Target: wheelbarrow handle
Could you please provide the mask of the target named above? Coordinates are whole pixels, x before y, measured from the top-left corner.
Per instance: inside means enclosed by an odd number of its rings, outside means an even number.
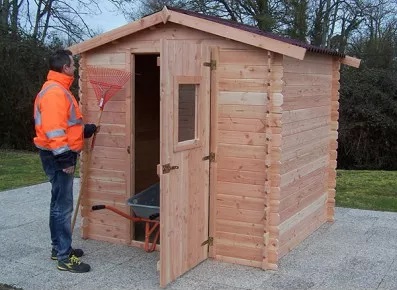
[[[98,210],[104,209],[107,207],[104,205],[96,205],[92,206],[92,209],[93,211]]]

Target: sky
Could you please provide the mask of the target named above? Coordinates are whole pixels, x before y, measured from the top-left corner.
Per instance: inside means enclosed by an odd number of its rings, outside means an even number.
[[[106,0],[102,0],[97,2],[102,2],[101,7],[102,13],[99,15],[93,15],[89,16],[89,15],[84,16],[85,21],[92,29],[99,30],[105,32],[119,27],[128,23],[124,17],[121,12],[116,11],[116,8],[112,7]]]

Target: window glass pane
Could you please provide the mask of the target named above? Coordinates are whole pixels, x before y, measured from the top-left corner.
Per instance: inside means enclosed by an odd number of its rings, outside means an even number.
[[[178,114],[179,118],[178,123],[178,142],[195,139],[196,133],[195,131],[196,127],[196,100],[197,84],[179,84]]]

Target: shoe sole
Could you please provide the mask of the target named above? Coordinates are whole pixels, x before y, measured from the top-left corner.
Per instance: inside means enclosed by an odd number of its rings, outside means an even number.
[[[72,270],[74,269],[65,268],[58,266],[57,265],[57,269],[61,271],[68,271],[72,273],[86,273],[90,271],[88,271],[83,272]]]

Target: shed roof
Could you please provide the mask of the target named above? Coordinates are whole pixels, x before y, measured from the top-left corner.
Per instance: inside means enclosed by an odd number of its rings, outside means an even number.
[[[360,65],[360,60],[352,57],[347,56],[334,50],[318,47],[295,40],[259,30],[258,28],[215,17],[181,9],[171,8],[164,7],[161,11],[157,12],[125,25],[72,46],[69,49],[75,54],[79,54],[119,39],[155,25],[162,23],[172,22],[230,39],[251,45],[288,56],[302,60],[304,58],[306,51],[340,57],[342,63],[356,67]]]

